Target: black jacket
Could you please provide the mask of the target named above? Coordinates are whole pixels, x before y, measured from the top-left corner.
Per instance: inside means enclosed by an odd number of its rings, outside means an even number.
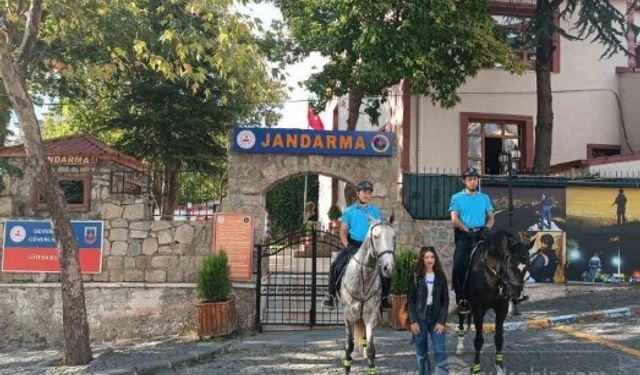
[[[409,316],[412,323],[418,322],[418,319],[422,320],[426,320],[427,303],[428,295],[428,290],[423,277],[419,277],[415,272],[410,281],[407,299],[408,303]],[[433,288],[433,303],[432,308],[436,318],[437,323],[445,324],[447,319],[449,303],[448,286],[446,281],[436,276]]]

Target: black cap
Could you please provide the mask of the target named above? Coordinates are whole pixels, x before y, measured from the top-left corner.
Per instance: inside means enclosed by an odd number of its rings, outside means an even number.
[[[366,181],[362,181],[356,185],[356,191],[368,190],[372,192],[373,192],[373,185],[370,181],[364,180]]]
[[[468,168],[464,170],[462,177],[464,178],[469,177],[476,177],[480,178],[480,174],[478,170],[476,168],[472,167],[468,167]]]

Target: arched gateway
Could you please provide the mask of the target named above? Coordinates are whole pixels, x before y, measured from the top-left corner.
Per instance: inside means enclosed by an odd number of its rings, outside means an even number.
[[[372,181],[375,186],[373,202],[381,208],[386,215],[393,211],[400,220],[407,216],[400,202],[399,183],[399,159],[393,133],[354,132],[339,132],[335,131],[317,132],[288,129],[259,129],[251,132],[257,138],[253,140],[254,147],[267,142],[266,136],[272,141],[277,134],[284,139],[282,147],[263,148],[242,150],[238,145],[238,138],[243,130],[236,129],[232,141],[234,145],[229,153],[228,184],[228,194],[222,204],[221,211],[254,214],[254,238],[260,239],[264,228],[266,197],[267,192],[282,180],[294,176],[308,174],[319,174],[341,179],[354,185],[365,178]],[[375,151],[372,143],[376,142],[375,136],[384,136],[388,144],[384,153]],[[298,135],[297,142],[287,147],[286,138],[291,135]],[[349,137],[348,145],[342,149],[338,148],[342,137]],[[303,148],[303,135],[309,135],[309,148]],[[400,243],[409,241],[408,235],[398,237]],[[354,149],[358,144],[358,137],[362,137],[362,149]],[[336,148],[326,148],[331,142],[333,136]],[[314,143],[319,145],[322,141],[322,148],[313,148]],[[322,137],[317,142],[315,137]]]
[[[399,159],[393,133],[367,132],[343,132],[331,131],[321,132],[287,129],[235,129],[232,139],[233,145],[229,155],[228,182],[228,194],[222,204],[221,211],[254,215],[254,242],[262,243],[267,192],[284,179],[294,176],[308,174],[318,174],[340,179],[354,185],[364,179],[372,181],[375,187],[372,201],[388,215],[394,212],[400,223],[397,228],[411,231],[410,218],[401,205],[398,181],[400,177]],[[256,291],[259,295],[256,301],[256,325],[258,329],[272,325],[301,325],[342,324],[341,314],[335,311],[331,312],[321,309],[319,301],[326,287],[331,254],[340,247],[338,238],[329,233],[313,231],[312,244],[305,244],[294,234],[266,249],[259,246],[260,254],[254,262],[259,270]],[[411,233],[398,230],[398,240],[399,244],[409,244],[414,241]]]

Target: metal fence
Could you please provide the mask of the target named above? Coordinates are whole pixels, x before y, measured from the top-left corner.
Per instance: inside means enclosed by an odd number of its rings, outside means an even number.
[[[463,188],[461,174],[405,173],[403,177],[403,202],[405,209],[409,212],[413,219],[428,220],[447,220],[450,216],[448,210],[451,196]],[[635,188],[640,187],[640,172],[630,171],[620,172],[611,171],[606,173],[577,173],[573,172],[561,175],[549,176],[527,175],[518,175],[512,176],[510,181],[508,176],[502,175],[491,175],[483,176],[481,180],[481,186],[507,187],[511,181],[512,188],[562,188],[571,186],[596,187]]]

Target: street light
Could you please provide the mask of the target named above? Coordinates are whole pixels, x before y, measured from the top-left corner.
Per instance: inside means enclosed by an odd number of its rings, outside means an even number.
[[[518,172],[518,164],[521,158],[521,152],[517,146],[509,152],[510,151],[504,151],[500,153],[498,159],[502,172],[507,174],[508,188],[508,229],[510,232],[512,228],[513,216],[513,196],[512,179],[512,175]]]

